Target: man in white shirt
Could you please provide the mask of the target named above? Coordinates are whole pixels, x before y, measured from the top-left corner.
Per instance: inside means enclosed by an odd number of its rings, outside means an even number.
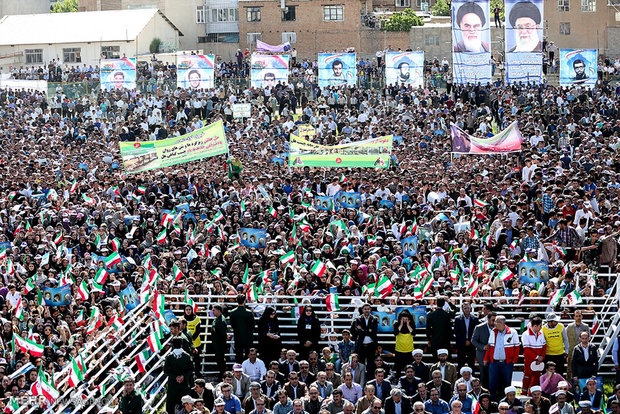
[[[266,373],[266,367],[263,361],[257,358],[257,350],[254,348],[250,348],[248,355],[248,359],[245,360],[242,364],[243,373],[249,376],[251,381],[260,381]]]
[[[334,176],[331,183],[327,185],[327,196],[332,196],[336,194],[337,192],[341,190],[341,187],[338,182],[338,178]]]

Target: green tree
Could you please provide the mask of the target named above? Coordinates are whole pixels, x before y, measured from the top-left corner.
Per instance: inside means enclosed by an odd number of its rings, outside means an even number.
[[[449,16],[450,14],[450,4],[446,1],[448,0],[437,0],[431,9],[432,14],[436,16]]]
[[[505,11],[503,5],[504,7],[504,0],[491,0],[490,5],[490,11],[491,19],[493,19],[493,11],[497,6],[500,10],[500,18],[503,23],[505,15],[504,13]]]
[[[396,12],[392,14],[392,16],[386,19],[382,20],[381,29],[388,31],[403,31],[408,32],[412,27],[417,26],[423,26],[424,22],[422,18],[416,15],[412,9],[408,8],[401,12]]]
[[[149,46],[149,49],[150,53],[155,53],[159,52],[159,51],[161,44],[162,43],[160,38],[155,37],[151,42]]]
[[[78,0],[60,0],[53,4],[51,11],[53,13],[78,12]]]

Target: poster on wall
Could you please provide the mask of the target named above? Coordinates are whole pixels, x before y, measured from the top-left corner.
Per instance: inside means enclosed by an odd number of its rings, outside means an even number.
[[[560,49],[560,86],[564,87],[581,86],[587,88],[591,88],[595,86],[597,81],[597,65],[598,53],[596,49]]]
[[[475,1],[451,1],[453,55],[453,74],[455,83],[460,84],[486,84],[491,82],[490,47],[489,10],[489,0],[477,0]]]
[[[214,87],[214,55],[179,55],[177,59],[177,87],[185,89],[208,89]]]
[[[505,41],[506,63],[506,78],[508,83],[540,83],[542,79],[542,68],[543,58],[542,51],[543,29],[543,0],[506,0],[505,4],[506,10]]]
[[[385,70],[386,82],[387,85],[402,85],[414,88],[422,87],[424,82],[424,51],[417,51],[415,52],[390,52],[386,53],[385,58],[386,66]]]
[[[136,62],[135,58],[123,58],[121,59],[102,59],[100,65],[100,85],[102,90],[109,90],[136,89]]]
[[[350,53],[332,54],[326,53],[319,53],[318,58],[319,75],[318,84],[320,88],[330,86],[334,87],[349,86],[354,86],[357,80],[356,59],[356,53]]]
[[[290,55],[271,55],[253,54],[251,58],[251,86],[254,88],[272,88],[279,84],[286,85],[288,84],[289,69],[289,63]]]

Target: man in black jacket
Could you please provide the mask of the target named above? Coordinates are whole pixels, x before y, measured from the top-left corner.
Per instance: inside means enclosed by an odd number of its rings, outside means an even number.
[[[590,333],[584,330],[579,337],[580,343],[574,347],[572,355],[572,372],[574,383],[578,383],[578,379],[584,379],[596,376],[598,371],[598,350],[597,346],[590,343]]]
[[[478,324],[478,318],[471,314],[471,304],[467,302],[462,304],[462,313],[454,319],[454,334],[456,342],[458,366],[461,368],[466,365],[473,369],[476,367],[474,366],[476,350],[472,344],[471,340],[475,328]]]
[[[122,392],[118,408],[121,414],[142,414],[143,410],[142,410],[144,402],[142,396],[134,389],[135,385],[135,381],[133,377],[130,376],[125,379],[124,384],[123,392]]]
[[[435,310],[428,314],[426,326],[426,332],[432,355],[436,355],[439,349],[450,349],[450,344],[453,332],[451,321],[451,315],[443,309],[446,303],[445,298],[439,297],[437,300],[437,305]]]
[[[229,321],[234,333],[235,362],[242,363],[249,351],[250,347],[252,347],[255,322],[254,316],[252,312],[246,308],[245,304],[246,300],[246,296],[240,293],[237,297],[238,308],[237,306],[229,315]]]
[[[168,414],[176,414],[176,405],[180,403],[182,397],[190,393],[190,382],[193,372],[193,362],[191,356],[183,350],[183,340],[179,337],[172,338],[172,351],[166,358],[164,365],[164,374],[168,376],[168,389],[166,403],[166,410]]]
[[[355,342],[355,350],[358,354],[360,358],[360,362],[367,366],[373,362],[377,342],[378,322],[376,316],[370,314],[371,310],[370,304],[366,303],[361,307],[361,315],[354,320],[351,327],[352,338]]]
[[[400,404],[400,409],[398,412],[405,414],[413,412],[410,400],[405,395],[404,397],[401,390],[397,388],[393,388],[390,393],[390,397],[385,400],[384,410],[386,414],[396,414],[396,405]]]

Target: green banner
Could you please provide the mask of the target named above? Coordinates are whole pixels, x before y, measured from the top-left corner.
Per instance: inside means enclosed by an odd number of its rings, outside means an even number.
[[[348,144],[344,144],[332,146],[326,146],[307,141],[303,138],[291,134],[290,142],[289,163],[290,167],[359,167],[388,168],[392,145],[392,137],[391,135]]]
[[[158,141],[130,142],[120,142],[120,150],[126,172],[133,173],[165,167],[223,154],[228,152],[228,147],[222,120],[182,136]]]

